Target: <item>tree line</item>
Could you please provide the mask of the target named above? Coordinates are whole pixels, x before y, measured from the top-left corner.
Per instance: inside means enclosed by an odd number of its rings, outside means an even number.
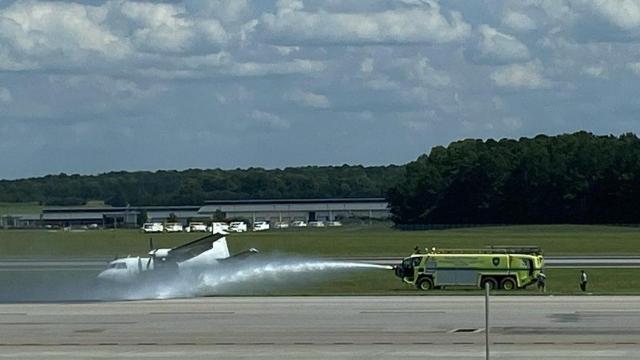
[[[103,200],[106,204],[114,206],[156,206],[179,205],[200,205],[206,200],[309,198],[362,197],[384,197],[389,186],[401,181],[404,170],[403,166],[311,166],[269,170],[258,168],[227,170],[216,169],[208,170],[192,169],[181,171],[162,171],[112,172],[96,175],[71,175],[63,174],[16,180],[0,180],[0,202],[38,202],[45,205],[82,205],[91,200]]]
[[[250,199],[319,198],[387,197],[393,218],[395,224],[511,224],[552,223],[640,223],[640,155],[640,139],[632,133],[615,136],[598,136],[585,132],[555,136],[540,135],[533,138],[489,140],[468,139],[454,142],[446,147],[438,146],[405,166],[311,166],[269,170],[260,168],[228,170],[208,170],[113,172],[96,175],[52,175],[36,178],[0,181],[0,202],[39,202],[45,205],[81,205],[90,200],[102,200],[112,206],[145,206],[198,205],[207,200]]]
[[[640,223],[640,141],[636,135],[630,133],[619,136],[598,136],[585,132],[555,136],[541,135],[531,138],[492,140],[477,140],[471,139],[454,142],[446,147],[439,146],[407,165],[403,180],[387,192],[393,219],[398,224],[523,224],[574,223]]]

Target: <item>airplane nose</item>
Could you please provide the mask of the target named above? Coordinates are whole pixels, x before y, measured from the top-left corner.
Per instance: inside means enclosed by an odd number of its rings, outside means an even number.
[[[114,277],[113,278],[113,274],[110,271],[106,270],[99,273],[96,278],[101,281],[112,281]]]

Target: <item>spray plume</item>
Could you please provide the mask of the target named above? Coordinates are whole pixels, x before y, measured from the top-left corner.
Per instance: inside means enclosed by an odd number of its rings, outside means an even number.
[[[154,299],[185,297],[217,295],[248,294],[266,294],[280,290],[290,290],[307,284],[325,281],[339,272],[381,269],[388,270],[392,267],[365,263],[301,259],[277,258],[257,258],[247,259],[233,263],[221,264],[194,272],[182,273],[177,277],[138,284],[120,292],[109,291],[110,296],[126,299]]]

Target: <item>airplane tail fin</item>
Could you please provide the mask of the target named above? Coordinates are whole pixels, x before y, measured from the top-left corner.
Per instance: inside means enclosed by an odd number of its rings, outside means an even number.
[[[218,259],[225,259],[230,257],[230,253],[229,251],[227,242],[225,237],[222,237],[217,240],[213,242],[211,250],[209,250],[213,258]]]

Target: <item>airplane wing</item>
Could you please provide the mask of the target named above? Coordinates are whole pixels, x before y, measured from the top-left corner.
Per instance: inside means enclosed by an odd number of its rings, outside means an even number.
[[[217,233],[211,234],[171,249],[169,253],[172,260],[178,262],[182,262],[197,256],[206,251],[213,249],[217,256],[216,257],[224,258],[229,257],[229,253],[226,242],[225,235],[226,234]]]
[[[260,253],[259,252],[258,250],[254,248],[250,248],[239,253],[237,253],[226,258],[225,258],[221,260],[226,260],[243,259],[249,256],[256,254]]]

